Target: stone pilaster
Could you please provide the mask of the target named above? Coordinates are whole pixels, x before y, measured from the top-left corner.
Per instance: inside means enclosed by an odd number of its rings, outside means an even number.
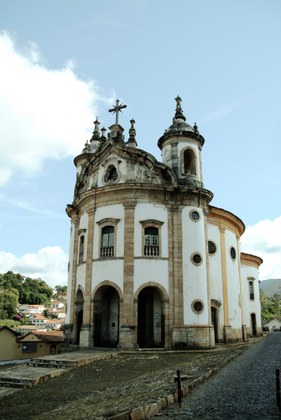
[[[224,342],[228,342],[228,339],[231,334],[231,328],[229,324],[229,319],[228,296],[228,291],[227,276],[226,259],[226,255],[225,232],[225,228],[221,227],[220,228],[220,233],[221,255],[221,265],[222,279],[223,301],[224,324],[223,330]]]
[[[168,237],[169,245],[169,292],[171,309],[172,309],[173,326],[178,327],[183,325],[183,276],[182,253],[182,208],[171,206],[168,207],[168,231],[169,239]]]
[[[136,320],[134,296],[134,225],[135,203],[124,203],[124,260],[123,283],[123,299],[120,303],[120,319],[119,342],[119,346],[122,348],[135,348],[137,344],[136,329]]]
[[[94,226],[95,208],[90,208],[87,210],[88,218],[87,240],[86,263],[86,271],[85,288],[85,292],[83,310],[83,325],[81,330],[80,339],[80,344],[86,347],[90,346],[90,340],[91,326],[93,315],[91,312],[91,302],[92,280],[92,275],[93,253]]]

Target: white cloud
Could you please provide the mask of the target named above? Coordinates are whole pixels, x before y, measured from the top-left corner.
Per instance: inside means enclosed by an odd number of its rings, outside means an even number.
[[[266,279],[281,278],[281,216],[280,216],[273,220],[263,220],[254,225],[247,228],[241,239],[241,247],[242,251],[259,256],[263,259],[263,263],[260,267],[260,279],[262,280]]]
[[[46,282],[50,287],[54,287],[57,285],[67,285],[67,275],[68,255],[58,246],[49,247],[51,246],[40,249],[37,253],[27,253],[19,257],[17,257],[11,253],[0,251],[0,262],[1,272],[5,273],[8,271],[12,271],[35,279],[40,278]]]
[[[97,114],[97,106],[99,99],[111,103],[113,97],[105,99],[101,97],[99,88],[93,80],[87,82],[80,80],[74,72],[75,65],[73,60],[69,60],[65,67],[60,69],[49,69],[43,65],[39,49],[34,42],[29,42],[25,49],[24,53],[18,51],[10,34],[2,31],[0,35],[0,54],[1,58],[0,75],[0,112],[1,116],[0,129],[1,152],[0,159],[0,186],[5,184],[16,170],[31,176],[42,169],[44,159],[51,158],[62,158],[80,153],[92,130],[92,122]]]

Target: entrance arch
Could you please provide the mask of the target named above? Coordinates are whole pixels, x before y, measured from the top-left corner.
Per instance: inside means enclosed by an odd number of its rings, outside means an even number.
[[[80,345],[80,335],[81,329],[83,322],[83,312],[84,300],[83,293],[81,289],[78,289],[76,294],[75,305],[75,331],[74,344]]]
[[[163,309],[163,305],[160,292],[157,287],[153,287],[149,286],[140,291],[138,298],[138,344],[140,348],[151,348],[164,347],[165,340],[164,327],[165,323]]]
[[[105,285],[107,286],[101,286],[97,291],[94,298],[94,347],[108,347],[113,348],[118,346],[119,340],[119,295],[115,288],[111,286]]]

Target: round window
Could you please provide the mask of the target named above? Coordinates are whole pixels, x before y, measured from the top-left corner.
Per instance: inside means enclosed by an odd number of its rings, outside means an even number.
[[[203,311],[203,306],[204,308],[202,301],[198,300],[195,300],[192,304],[192,308],[194,312],[199,313]]]
[[[208,241],[208,250],[209,254],[215,254],[216,250],[216,246],[214,242],[210,241]]]
[[[234,247],[231,247],[230,252],[231,257],[234,261],[236,258],[236,251]]]
[[[190,212],[190,216],[193,221],[198,221],[200,219],[200,215],[198,211],[194,210]]]
[[[202,261],[202,258],[200,254],[199,253],[196,253],[192,254],[191,258],[193,263],[196,265],[200,265]]]

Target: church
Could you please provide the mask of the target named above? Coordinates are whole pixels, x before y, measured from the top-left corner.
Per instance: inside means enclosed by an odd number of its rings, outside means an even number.
[[[127,106],[118,101],[109,111],[115,113],[115,122],[109,129],[99,128],[100,123],[96,118],[92,137],[74,161],[77,172],[73,203],[67,205],[66,211],[71,221],[67,297],[67,315],[65,329],[65,342],[87,348],[145,349],[150,348],[192,349],[212,349],[219,343],[230,343],[261,334],[261,315],[259,293],[259,269],[262,259],[257,256],[240,252],[240,238],[246,228],[241,219],[229,211],[210,205],[214,194],[204,187],[201,154],[205,139],[200,133],[196,124],[192,126],[187,123],[182,107],[182,100],[178,95],[172,122],[157,142],[162,154],[162,163],[137,145],[135,121],[131,120],[127,137],[119,121],[120,111]]]

